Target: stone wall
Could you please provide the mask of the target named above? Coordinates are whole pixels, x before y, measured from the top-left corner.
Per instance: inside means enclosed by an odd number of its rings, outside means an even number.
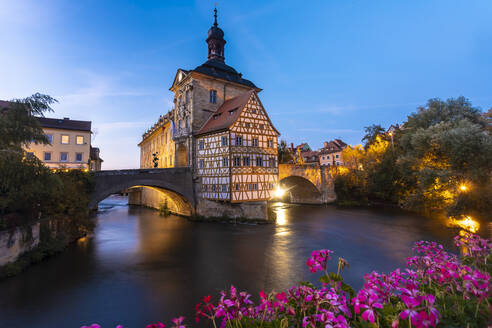
[[[196,214],[198,215],[210,218],[219,217],[226,217],[236,219],[245,219],[268,220],[267,209],[267,202],[256,202],[234,203],[212,201],[205,199],[199,199],[197,202]]]
[[[214,112],[222,105],[224,101],[230,99],[250,90],[250,87],[225,82],[222,80],[215,79],[195,73],[192,80],[193,89],[192,98],[193,114],[192,122],[193,132],[198,131],[208,119],[211,115]],[[215,104],[210,103],[210,90],[217,90],[217,100]]]
[[[261,202],[232,203],[211,201],[204,199],[198,199],[196,209],[193,209],[189,203],[185,203],[185,199],[180,199],[179,195],[155,188],[140,187],[130,189],[128,201],[129,205],[141,205],[157,209],[164,203],[167,203],[168,209],[173,213],[185,216],[190,216],[194,214],[205,217],[210,218],[228,217],[234,219],[246,219],[267,220],[267,202]]]
[[[0,267],[10,262],[14,262],[21,254],[34,248],[39,244],[40,236],[40,223],[38,222],[29,227],[20,227],[2,231],[0,231]]]

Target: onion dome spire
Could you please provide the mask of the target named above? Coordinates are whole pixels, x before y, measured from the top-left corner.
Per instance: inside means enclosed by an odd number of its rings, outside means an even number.
[[[214,22],[213,26],[209,29],[208,34],[206,41],[208,45],[208,60],[215,59],[224,62],[225,60],[224,51],[224,47],[226,43],[224,39],[224,34],[223,30],[218,27],[217,18],[217,7],[214,10]]]

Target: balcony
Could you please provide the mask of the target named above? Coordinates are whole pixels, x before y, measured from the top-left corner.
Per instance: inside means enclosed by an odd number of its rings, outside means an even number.
[[[186,127],[182,128],[175,128],[173,132],[173,140],[179,139],[180,138],[189,136],[191,132],[191,130],[189,127]]]

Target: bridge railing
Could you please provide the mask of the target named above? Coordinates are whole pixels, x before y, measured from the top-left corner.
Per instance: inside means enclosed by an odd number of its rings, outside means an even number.
[[[110,170],[106,170],[96,171],[92,173],[96,176],[102,176],[123,175],[134,175],[147,173],[152,174],[157,174],[165,172],[174,171],[184,171],[189,170],[189,168],[183,167],[177,167],[175,168],[156,168],[134,169],[130,169]]]

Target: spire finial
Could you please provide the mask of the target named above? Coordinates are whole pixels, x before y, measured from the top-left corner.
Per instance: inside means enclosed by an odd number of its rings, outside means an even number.
[[[214,26],[216,27],[218,26],[217,19],[217,7],[216,9],[217,4],[215,4],[214,13]]]

